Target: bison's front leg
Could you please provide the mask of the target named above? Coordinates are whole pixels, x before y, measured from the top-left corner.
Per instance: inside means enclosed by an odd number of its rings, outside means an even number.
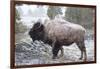
[[[60,49],[61,48],[59,44],[56,43],[54,47],[52,49],[53,57],[51,58],[56,59],[57,57],[58,53]]]

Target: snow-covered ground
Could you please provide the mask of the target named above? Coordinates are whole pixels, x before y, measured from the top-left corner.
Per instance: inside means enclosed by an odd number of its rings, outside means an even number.
[[[52,60],[52,53],[51,49],[52,50],[51,46],[48,45],[43,43],[44,42],[35,41],[33,44],[30,38],[25,36],[21,37],[25,39],[21,39],[20,41],[16,41],[17,43],[16,42],[15,55],[15,64],[18,65],[24,65],[39,64],[47,64],[58,63],[62,63],[77,62],[83,62],[83,60],[79,60],[80,55],[81,55],[80,51],[75,43],[70,46],[63,46],[64,50],[64,56],[62,57],[59,56],[60,55],[60,51],[58,55],[58,56],[59,58],[54,60],[53,58]],[[90,40],[85,40],[85,44],[87,52],[87,61],[94,61],[94,40],[92,40],[88,39]],[[22,35],[20,34],[16,36]]]

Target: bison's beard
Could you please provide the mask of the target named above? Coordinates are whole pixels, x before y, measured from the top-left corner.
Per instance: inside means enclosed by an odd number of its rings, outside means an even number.
[[[42,41],[46,44],[52,45],[52,40],[50,39],[46,36],[45,35]]]

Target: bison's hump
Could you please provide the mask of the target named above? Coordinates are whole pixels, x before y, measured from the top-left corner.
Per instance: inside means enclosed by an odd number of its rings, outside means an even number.
[[[61,30],[59,29],[64,30],[65,29],[66,30],[73,29],[73,31],[76,30],[80,30],[85,31],[85,28],[80,25],[73,23],[63,20],[59,20],[55,19],[57,20],[51,20],[50,22],[50,20],[45,23],[45,26],[47,31],[52,30]]]
[[[53,38],[62,39],[67,39],[71,38],[74,39],[80,36],[81,37],[83,37],[85,33],[85,29],[80,25],[68,22],[69,21],[64,21],[60,20],[62,21],[58,20],[50,20],[52,21],[47,21],[49,22],[45,23],[45,30],[49,38]]]

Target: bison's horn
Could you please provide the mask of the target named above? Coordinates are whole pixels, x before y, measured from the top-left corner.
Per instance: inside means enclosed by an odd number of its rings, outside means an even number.
[[[40,22],[36,22],[38,23],[35,23],[33,27],[35,31],[36,30],[39,29],[41,27],[41,23]]]
[[[38,23],[40,24],[38,28],[42,27],[41,26],[41,23],[39,21]]]

